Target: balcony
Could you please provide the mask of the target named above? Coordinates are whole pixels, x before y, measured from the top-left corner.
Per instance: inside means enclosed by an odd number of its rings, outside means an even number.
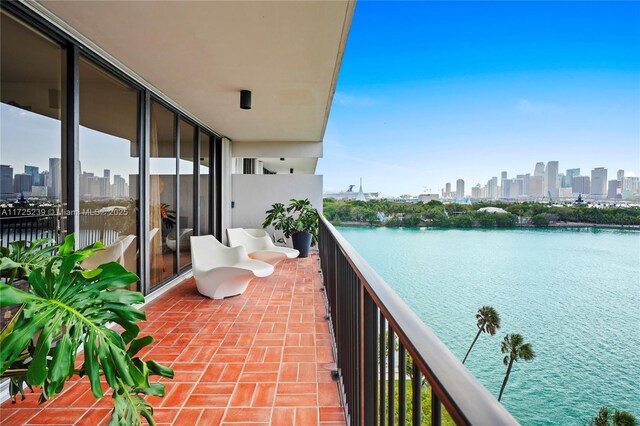
[[[210,300],[198,294],[193,279],[185,280],[146,306],[147,320],[141,326],[141,335],[148,333],[157,340],[144,356],[170,366],[175,370],[175,379],[166,381],[167,391],[164,398],[149,398],[155,408],[154,417],[158,424],[193,425],[226,424],[323,425],[344,424],[344,412],[339,398],[338,387],[331,374],[335,367],[328,324],[321,276],[318,272],[318,255],[282,262],[271,277],[253,280],[244,295],[221,300]],[[108,396],[99,401],[91,394],[88,380],[83,379],[73,383],[67,383],[65,392],[44,405],[37,405],[39,393],[27,393],[27,399],[13,404],[5,401],[0,411],[1,425],[71,424],[84,425],[106,424],[110,418],[111,401]]]
[[[406,305],[328,222],[321,217],[319,251],[308,258],[281,262],[272,276],[253,280],[244,295],[221,300],[207,299],[198,294],[193,279],[186,279],[144,307],[148,320],[141,325],[142,332],[154,336],[156,342],[142,354],[175,369],[175,379],[166,381],[167,392],[164,398],[151,398],[159,424],[327,424],[426,424],[439,425],[443,423],[497,425],[518,424],[515,420]],[[110,419],[110,398],[97,401],[91,393],[87,379],[68,384],[65,392],[45,405],[37,405],[38,394],[29,394],[26,400],[13,405],[7,402],[2,405],[2,424],[103,424]]]

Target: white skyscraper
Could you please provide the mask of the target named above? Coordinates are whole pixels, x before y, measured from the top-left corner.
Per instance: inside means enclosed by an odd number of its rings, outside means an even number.
[[[60,198],[62,191],[61,158],[49,158],[49,181],[48,196],[55,198]]]
[[[494,200],[498,198],[498,187],[497,183],[498,181],[497,177],[492,177],[487,183],[487,197]]]
[[[456,182],[456,199],[458,199],[460,200],[464,198],[464,180],[462,179],[458,179]]]
[[[546,166],[545,173],[545,177],[546,189],[549,195],[553,198],[558,198],[558,181],[559,161],[549,161]]]
[[[591,195],[599,196],[603,196],[607,195],[607,169],[603,167],[599,167],[592,170],[591,175]]]

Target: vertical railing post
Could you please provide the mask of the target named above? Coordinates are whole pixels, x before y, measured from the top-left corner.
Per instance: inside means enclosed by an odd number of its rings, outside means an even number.
[[[395,334],[389,321],[388,326],[387,346],[388,356],[388,425],[393,426],[395,423],[395,405],[394,407],[395,399]]]
[[[412,426],[421,426],[421,403],[422,381],[421,373],[414,359],[413,363],[412,394]]]
[[[385,319],[383,313],[380,311],[379,316],[379,371],[378,375],[379,379],[379,424],[383,426],[385,425],[386,417],[386,410],[387,406],[386,401],[386,364],[387,356],[385,338],[386,334]]]
[[[378,407],[377,402],[378,382],[377,378],[378,366],[377,335],[377,306],[367,291],[360,284],[360,289],[363,309],[362,318],[362,359],[363,371],[362,375],[363,379],[362,388],[362,404],[363,410],[362,417],[364,425],[375,425],[377,422],[377,411]]]
[[[442,418],[441,413],[441,403],[438,397],[431,386],[431,426],[440,426]]]
[[[406,351],[404,346],[401,341],[399,344],[398,363],[398,395],[399,393],[398,402],[398,425],[403,426],[406,424]]]

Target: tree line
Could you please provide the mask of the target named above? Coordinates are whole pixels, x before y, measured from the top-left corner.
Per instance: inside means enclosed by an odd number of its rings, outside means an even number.
[[[552,206],[544,204],[527,202],[514,204],[497,203],[455,204],[444,204],[435,200],[424,203],[403,203],[386,200],[359,201],[353,200],[339,200],[328,198],[324,200],[324,216],[335,225],[350,222],[364,223],[376,226],[399,227],[414,227],[471,228],[475,227],[486,228],[514,227],[520,224],[536,226],[547,226],[552,223],[560,222],[617,225],[640,225],[640,207],[614,208],[593,208],[585,206]],[[507,212],[498,214],[479,211],[482,207],[494,207],[501,208]]]

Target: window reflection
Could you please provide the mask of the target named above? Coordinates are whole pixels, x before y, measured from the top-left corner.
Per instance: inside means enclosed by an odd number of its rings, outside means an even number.
[[[179,217],[180,223],[179,230],[180,236],[175,240],[177,245],[179,245],[180,265],[180,270],[191,265],[190,238],[193,234],[194,222],[194,193],[193,195],[194,181],[193,177],[194,169],[194,147],[195,127],[180,119],[180,159],[179,163],[180,177],[180,188]]]
[[[63,75],[65,51],[57,44],[2,11],[0,18],[0,68],[1,82],[0,101],[0,207],[2,214],[0,221],[0,237],[2,246],[7,246],[11,241],[45,238],[60,240],[65,224],[60,215],[65,199],[64,174],[62,151],[62,126],[64,99]]]
[[[138,109],[138,91],[82,57],[79,64],[80,83],[79,171],[80,222],[79,246],[84,247],[100,240],[107,248],[98,255],[99,260],[90,263],[104,263],[110,261],[120,262],[128,271],[138,273],[138,178],[139,174]]]
[[[153,101],[151,107],[149,198],[149,223],[150,279],[151,289],[177,274],[177,256],[175,247],[172,243],[171,235],[175,233],[177,217],[177,200],[176,185],[177,181],[176,158],[176,149],[174,137],[175,115],[157,102]]]

